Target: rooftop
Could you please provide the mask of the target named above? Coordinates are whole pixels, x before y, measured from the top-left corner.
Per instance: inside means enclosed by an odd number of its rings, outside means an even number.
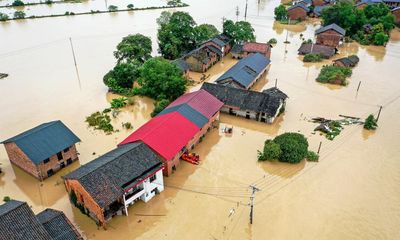
[[[336,50],[335,48],[323,45],[313,44],[303,43],[298,50],[299,54],[303,54],[302,55],[310,53],[319,54],[320,54],[325,58],[329,58],[336,54]]]
[[[344,36],[346,34],[346,30],[337,25],[338,24],[333,23],[332,24],[325,26],[322,27],[316,30],[315,34],[319,34],[329,30],[333,30]]]
[[[193,123],[197,125],[197,127],[202,128],[208,121],[208,119],[189,105],[187,103],[183,103],[185,104],[178,105],[168,108],[165,109],[157,115],[159,116],[173,112],[177,112],[179,113]]]
[[[248,42],[243,44],[243,51],[246,52],[256,52],[260,53],[265,54],[268,52],[271,47],[271,45],[266,43]]]

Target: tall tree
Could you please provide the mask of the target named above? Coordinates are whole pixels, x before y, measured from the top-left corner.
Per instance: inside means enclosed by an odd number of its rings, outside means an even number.
[[[239,21],[234,23],[232,20],[226,20],[223,25],[223,33],[229,37],[231,39],[232,43],[236,43],[250,41],[255,41],[255,39],[254,30],[249,22],[243,21]]]
[[[274,9],[275,19],[276,20],[281,21],[287,19],[288,15],[288,12],[285,6],[281,4],[282,5],[280,5]]]
[[[172,14],[168,21],[160,21],[161,25],[158,31],[159,51],[166,59],[174,59],[180,57],[184,53],[190,51],[194,49],[196,45],[195,32],[194,28],[196,24],[192,17],[188,13],[179,11]]]
[[[135,60],[136,61],[131,61],[127,63],[122,63],[118,64],[103,77],[103,81],[105,85],[109,87],[112,90],[119,93],[123,93],[126,89],[131,89],[133,86],[134,81],[139,77],[139,68],[141,65],[141,63]]]
[[[195,30],[195,35],[196,43],[199,44],[208,40],[209,39],[214,37],[219,34],[219,32],[214,25],[208,24],[203,24],[196,26],[194,30]]]
[[[117,59],[119,63],[123,62],[127,62],[136,60],[143,63],[144,62],[151,57],[152,47],[152,43],[150,38],[145,36],[141,34],[136,34],[134,35],[129,35],[123,38],[121,42],[117,45],[117,49],[114,53],[114,55]]]

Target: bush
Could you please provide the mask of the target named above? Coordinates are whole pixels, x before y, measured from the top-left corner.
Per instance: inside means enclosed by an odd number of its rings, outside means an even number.
[[[276,20],[280,21],[285,20],[288,18],[288,11],[287,11],[285,6],[284,5],[280,5],[274,9],[275,19]]]
[[[15,11],[13,16],[14,16],[15,19],[24,19],[26,15],[23,11]]]
[[[24,6],[25,5],[23,1],[19,0],[15,0],[12,4],[12,6]]]
[[[386,45],[386,44],[389,40],[389,36],[385,33],[384,32],[380,32],[374,35],[374,45],[382,46]]]
[[[162,99],[160,100],[155,103],[155,107],[152,113],[151,112],[151,117],[154,117],[166,108],[170,103],[170,101],[166,99]]]
[[[122,123],[122,127],[126,129],[132,129],[133,127],[131,123],[129,122],[125,122],[127,123]]]
[[[327,83],[343,85],[343,86],[347,85],[347,83],[346,78],[352,75],[352,71],[350,68],[346,67],[330,66],[325,66],[327,65],[323,66],[316,80],[319,82],[323,83]]]
[[[86,121],[89,125],[90,126],[95,128],[93,129],[102,130],[107,134],[111,134],[114,130],[112,125],[111,124],[111,119],[107,114],[98,112],[96,112],[90,115],[91,116],[86,117]]]
[[[309,53],[305,55],[303,59],[304,62],[321,62],[322,60],[322,56],[319,54],[317,54]]]
[[[46,0],[45,3],[50,5],[51,4],[54,2],[51,0]]]
[[[128,4],[127,7],[129,9],[133,9],[134,7],[134,5],[132,4]]]
[[[306,157],[307,161],[318,162],[319,158],[319,155],[316,153],[312,151],[308,151],[307,155]]]
[[[9,16],[7,14],[1,13],[0,14],[0,21],[5,21],[9,20]]]
[[[261,156],[260,154],[258,160],[262,161],[269,160],[277,160],[280,156],[282,153],[282,152],[279,145],[273,141],[269,140],[268,140],[265,142],[263,154],[262,152]]]
[[[267,42],[270,44],[277,44],[277,39],[273,38],[272,38]]]
[[[12,200],[11,199],[9,196],[5,196],[3,199],[4,202],[8,202]]]
[[[301,134],[297,133],[284,133],[284,134],[277,136],[273,141],[279,145],[282,152],[280,156],[279,157],[279,161],[291,163],[298,163],[306,157],[308,152],[308,142],[306,138]]]
[[[375,118],[371,113],[366,119],[364,125],[364,129],[370,130],[374,130],[378,127],[377,122]]]
[[[111,108],[116,109],[121,108],[127,105],[127,103],[128,99],[123,97],[120,98],[112,99],[111,104]]]
[[[108,9],[110,12],[114,12],[118,10],[118,7],[114,5],[110,5],[108,8]]]

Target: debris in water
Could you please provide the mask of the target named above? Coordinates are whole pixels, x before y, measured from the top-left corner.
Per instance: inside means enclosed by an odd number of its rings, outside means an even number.
[[[325,133],[326,138],[330,140],[332,140],[337,136],[341,133],[340,132],[345,128],[343,126],[347,125],[356,124],[362,124],[364,123],[360,121],[360,118],[347,116],[343,115],[338,115],[344,119],[337,120],[333,120],[327,119],[320,117],[313,118],[312,117],[311,122],[315,123],[319,123],[320,125],[315,128],[314,131],[319,131],[323,133]]]
[[[4,73],[0,73],[0,79],[2,79],[8,77],[8,74]]]

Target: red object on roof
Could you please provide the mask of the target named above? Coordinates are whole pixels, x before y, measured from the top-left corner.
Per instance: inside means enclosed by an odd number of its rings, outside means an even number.
[[[155,117],[134,132],[118,145],[122,145],[138,141],[142,141],[166,160],[172,160],[179,151],[201,130],[193,123],[177,112],[172,112],[167,114]]]
[[[187,104],[207,118],[210,119],[215,113],[219,111],[224,104],[215,97],[206,91],[202,89],[197,91],[190,93],[185,94],[180,97],[170,104],[167,108],[169,108],[186,103]]]
[[[243,45],[243,51],[246,52],[256,52],[266,54],[268,51],[270,47],[270,45],[265,43],[248,42]]]

